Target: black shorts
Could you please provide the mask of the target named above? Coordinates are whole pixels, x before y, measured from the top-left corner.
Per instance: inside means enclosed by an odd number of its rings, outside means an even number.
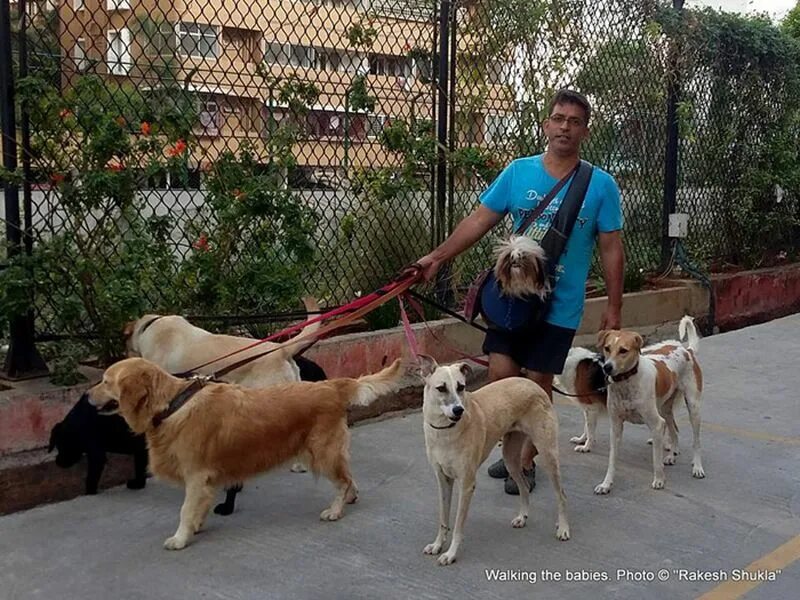
[[[532,371],[551,374],[561,374],[575,335],[575,330],[561,327],[543,322],[531,330],[527,330],[523,333],[512,334],[493,329],[487,332],[483,345],[484,354],[496,353],[506,355],[513,359],[518,365]]]

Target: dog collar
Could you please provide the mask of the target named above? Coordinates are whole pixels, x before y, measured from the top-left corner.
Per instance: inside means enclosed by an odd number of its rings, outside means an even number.
[[[147,322],[140,328],[139,333],[140,335],[148,328],[154,323],[158,320],[162,318],[162,316],[156,316],[151,320]]]
[[[454,421],[449,424],[449,425],[441,427],[428,423],[427,424],[434,429],[439,430],[443,430],[455,427],[458,423],[458,421]]]
[[[610,379],[614,382],[618,383],[626,380],[632,377],[637,374],[638,370],[638,361],[637,364],[630,370],[620,374],[610,376]]]
[[[209,379],[209,377],[195,376],[190,384],[171,400],[167,408],[155,415],[152,419],[153,428],[156,428],[165,420],[180,409],[183,405],[205,385]]]

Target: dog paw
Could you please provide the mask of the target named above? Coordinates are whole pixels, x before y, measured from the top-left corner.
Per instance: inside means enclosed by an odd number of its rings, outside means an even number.
[[[324,521],[335,521],[339,520],[342,516],[343,512],[340,510],[336,510],[329,508],[321,512],[320,519]]]
[[[234,510],[234,506],[230,506],[226,503],[220,503],[215,506],[213,510],[215,514],[223,516],[228,516],[232,514]]]
[[[586,436],[584,435],[580,435],[582,436],[575,436],[571,438],[570,437],[570,442],[574,444],[583,444],[586,440]]]
[[[592,445],[585,443],[583,444],[574,446],[574,451],[576,452],[583,453],[587,453],[591,452]]]
[[[703,467],[700,465],[693,465],[692,472],[693,477],[696,478],[701,479],[706,477]]]
[[[527,520],[527,515],[516,516],[512,521],[511,524],[513,528],[521,528],[525,527]]]
[[[295,463],[291,466],[290,471],[294,473],[303,473],[307,472],[307,470],[306,466],[301,463],[297,462],[299,463]]]
[[[652,481],[651,487],[656,490],[664,489],[665,485],[665,481],[666,480],[657,478]]]
[[[166,539],[163,545],[165,549],[172,550],[180,550],[186,547],[187,541],[184,539],[177,536],[173,536]]]
[[[666,465],[671,466],[676,464],[676,455],[672,453],[670,453],[665,456],[663,460],[663,464]]]
[[[456,561],[456,556],[449,551],[439,556],[438,563],[440,566],[444,566],[452,564]]]
[[[556,534],[556,538],[561,541],[566,541],[570,539],[570,531],[568,526],[557,526]]]
[[[609,493],[612,486],[612,484],[601,483],[594,488],[594,493],[598,495],[605,495]]]
[[[442,543],[435,542],[424,546],[423,553],[427,555],[437,555],[441,553],[442,547]]]
[[[129,479],[126,483],[127,488],[133,490],[137,490],[145,488],[146,484],[146,479]]]

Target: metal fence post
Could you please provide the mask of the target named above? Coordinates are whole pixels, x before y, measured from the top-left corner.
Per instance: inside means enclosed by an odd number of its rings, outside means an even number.
[[[15,119],[15,94],[11,36],[10,0],[0,0],[0,119],[2,123],[2,144],[3,166],[10,173],[17,173],[17,135]],[[30,311],[24,315],[15,315],[9,321],[10,343],[3,370],[5,377],[12,379],[19,379],[37,376],[48,373],[46,365],[36,349],[34,339],[33,315]],[[22,244],[19,197],[19,187],[15,181],[7,179],[3,183],[5,202],[5,210],[7,245],[7,253],[9,260],[22,253]],[[22,15],[25,10],[25,2],[21,2],[19,6]]]
[[[451,4],[450,0],[442,0],[440,6],[438,40],[439,46],[438,74],[436,85],[438,105],[436,114],[437,134],[436,202],[435,235],[436,244],[440,244],[447,235],[447,209],[448,171],[447,165],[448,159],[448,133],[450,97],[449,77],[450,73],[450,46]],[[446,301],[447,291],[448,267],[439,271],[436,281],[436,296],[439,301]]]
[[[667,131],[665,158],[664,189],[662,217],[661,248],[661,261],[660,270],[664,273],[669,267],[673,250],[673,241],[669,236],[669,217],[676,209],[678,166],[679,127],[677,117],[677,108],[679,96],[679,75],[677,71],[678,59],[678,52],[673,39],[670,43],[668,66],[666,120],[666,133]],[[673,8],[680,13],[683,9],[684,0],[673,0]]]

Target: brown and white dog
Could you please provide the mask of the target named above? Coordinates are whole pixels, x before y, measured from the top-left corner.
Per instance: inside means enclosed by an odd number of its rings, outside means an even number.
[[[594,490],[596,494],[607,494],[613,485],[617,458],[625,421],[646,424],[651,430],[654,474],[652,489],[663,489],[665,485],[664,465],[674,465],[678,449],[678,432],[673,413],[675,402],[684,397],[693,431],[692,475],[697,478],[706,477],[701,460],[700,435],[700,407],[703,383],[702,372],[696,357],[699,341],[699,337],[691,317],[685,316],[679,324],[679,338],[689,338],[685,347],[678,341],[668,341],[643,348],[643,339],[638,333],[630,331],[601,331],[598,337],[598,345],[603,355],[603,369],[608,379],[608,395],[607,406],[610,423],[610,447],[607,473],[604,479]]]
[[[496,262],[494,268],[494,274],[504,295],[521,298],[527,296],[536,295],[542,298],[549,292],[549,285],[546,275],[547,260],[543,248],[536,242],[525,236],[512,235],[508,240],[500,243],[495,249]]]
[[[171,375],[153,363],[141,358],[129,358],[114,364],[105,371],[102,381],[88,391],[88,400],[103,413],[112,414],[118,411],[134,433],[146,435],[151,469],[157,477],[183,485],[185,497],[180,513],[180,524],[175,534],[164,542],[165,549],[183,549],[205,521],[217,488],[247,479],[297,457],[303,456],[313,472],[329,479],[337,490],[332,504],[319,515],[322,520],[333,521],[342,517],[345,504],[356,502],[358,491],[349,466],[350,435],[347,424],[347,408],[352,405],[367,405],[381,395],[400,388],[403,379],[409,372],[398,360],[380,372],[355,379],[341,378],[320,382],[291,383],[256,389],[223,383],[207,383],[180,405],[179,401],[191,383]]]
[[[562,373],[555,377],[555,392],[563,391],[581,408],[584,414],[584,430],[581,435],[570,438],[576,452],[587,453],[593,450],[596,440],[596,428],[599,415],[606,413],[607,405],[606,377],[603,371],[603,356],[586,348],[580,347],[572,347],[569,352]]]

